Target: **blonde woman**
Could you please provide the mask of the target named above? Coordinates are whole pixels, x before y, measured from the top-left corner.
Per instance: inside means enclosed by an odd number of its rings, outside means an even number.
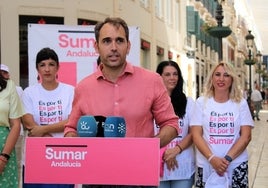
[[[207,180],[211,174],[216,173],[219,178],[224,176],[228,177],[229,186],[233,187],[239,187],[248,188],[248,155],[246,149],[251,139],[251,131],[253,127],[253,122],[247,102],[243,97],[239,85],[239,81],[233,66],[228,63],[221,62],[213,68],[207,78],[205,85],[204,95],[198,98],[195,105],[194,114],[195,114],[191,119],[190,125],[194,143],[197,149],[196,154],[196,161],[197,169],[196,174],[195,187],[202,188],[205,186]]]

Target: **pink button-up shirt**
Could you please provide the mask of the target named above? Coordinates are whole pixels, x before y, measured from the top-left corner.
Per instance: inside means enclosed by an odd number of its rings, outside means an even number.
[[[82,115],[120,116],[124,116],[126,123],[126,137],[154,137],[154,118],[158,126],[170,126],[175,127],[178,131],[178,118],[175,114],[168,94],[161,78],[158,74],[153,72],[127,63],[127,64],[123,73],[118,79],[116,84],[106,80],[100,69],[87,77],[80,82],[75,89],[75,93],[72,110],[68,123],[65,126],[65,134],[71,131],[76,131],[76,128],[78,120]]]

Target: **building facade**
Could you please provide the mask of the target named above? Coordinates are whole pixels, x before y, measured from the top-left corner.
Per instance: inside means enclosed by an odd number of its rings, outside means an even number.
[[[127,21],[129,26],[136,26],[140,28],[140,66],[155,71],[158,63],[163,60],[169,59],[177,62],[181,68],[185,82],[185,91],[187,95],[196,98],[203,92],[203,84],[207,74],[213,64],[218,63],[219,51],[219,46],[216,39],[206,34],[202,27],[206,23],[211,21],[215,23],[215,9],[218,3],[213,0],[113,0],[25,0],[16,0],[11,2],[7,0],[0,0],[0,18],[1,24],[0,28],[1,38],[1,63],[7,64],[10,68],[12,78],[16,83],[24,88],[28,86],[28,38],[27,25],[31,23],[47,24],[74,25],[93,25],[109,16],[114,17],[120,17]],[[245,58],[246,58],[245,49],[240,39],[245,36],[247,30],[246,26],[237,16],[233,5],[235,0],[230,0],[222,3],[224,15],[224,24],[229,25],[233,33],[222,41],[222,47],[223,61],[227,61],[232,63],[238,68],[238,72],[244,87],[247,83],[247,69],[242,65]]]

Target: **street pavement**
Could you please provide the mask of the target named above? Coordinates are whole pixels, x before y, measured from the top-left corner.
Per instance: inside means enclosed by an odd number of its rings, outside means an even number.
[[[248,147],[249,157],[249,188],[267,188],[268,186],[268,121],[267,123],[268,117],[268,104],[264,104],[262,109],[260,113],[260,121],[255,120],[254,123],[254,128],[252,131],[252,139]]]

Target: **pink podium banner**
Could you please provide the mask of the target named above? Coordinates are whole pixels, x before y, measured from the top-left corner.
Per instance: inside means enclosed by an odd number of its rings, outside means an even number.
[[[159,139],[155,138],[70,138],[44,138],[46,137],[35,138],[27,137],[26,141],[25,182],[30,183],[53,183],[64,184],[68,183],[73,184],[99,184],[122,185],[142,185],[157,186],[159,183],[159,162],[160,146]]]

